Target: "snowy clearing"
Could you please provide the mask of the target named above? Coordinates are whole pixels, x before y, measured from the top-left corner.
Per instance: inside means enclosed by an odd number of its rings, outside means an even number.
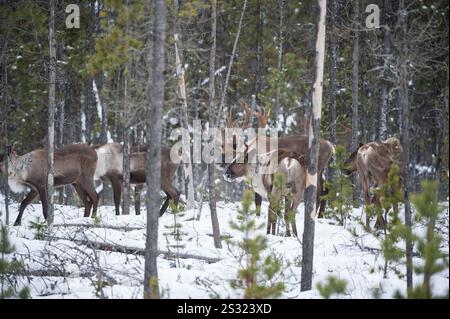
[[[100,297],[94,286],[100,277],[109,283],[103,290],[104,298],[141,298],[144,267],[145,229],[146,220],[145,214],[124,216],[115,216],[113,206],[100,206],[97,222],[90,218],[83,218],[83,208],[56,205],[53,238],[46,240],[35,240],[35,230],[29,227],[30,222],[42,219],[41,207],[39,203],[30,205],[25,212],[22,226],[9,226],[9,235],[17,251],[8,257],[23,260],[26,271],[20,281],[29,286],[32,298],[95,298]],[[374,293],[383,298],[392,298],[397,289],[404,293],[406,284],[395,272],[405,273],[404,265],[389,265],[387,278],[383,278],[384,259],[380,250],[380,239],[366,232],[357,219],[363,217],[361,209],[354,209],[345,229],[330,219],[318,219],[316,223],[314,260],[313,291],[300,292],[301,258],[301,234],[303,230],[303,203],[297,212],[297,223],[300,239],[268,235],[269,252],[283,258],[282,278],[276,278],[287,285],[282,298],[322,298],[315,287],[318,282],[324,282],[329,275],[347,280],[347,294],[335,296],[339,298],[374,298]],[[208,203],[204,203],[201,221],[191,220],[195,211],[187,211],[177,220],[181,225],[182,238],[178,243],[170,233],[175,217],[167,212],[160,220],[158,271],[163,298],[238,298],[242,296],[239,291],[232,290],[229,283],[231,279],[236,278],[239,267],[237,250],[223,242],[224,249],[214,249]],[[221,202],[217,206],[222,235],[236,240],[241,235],[230,228],[229,221],[235,219],[240,203],[225,204]],[[432,278],[432,291],[436,294],[446,294],[449,286],[449,273],[448,268]],[[448,254],[448,208],[438,223],[439,233],[444,237],[441,249]],[[265,224],[267,216],[267,203],[263,203],[262,212],[257,221]],[[10,224],[18,213],[18,204],[14,202],[11,206]],[[4,204],[0,197],[1,217],[5,221]],[[176,251],[184,258],[176,259],[172,257]],[[416,255],[413,262],[418,265],[422,259]],[[415,284],[423,280],[415,275]],[[257,232],[265,235],[265,227]],[[103,268],[103,273],[94,271]]]

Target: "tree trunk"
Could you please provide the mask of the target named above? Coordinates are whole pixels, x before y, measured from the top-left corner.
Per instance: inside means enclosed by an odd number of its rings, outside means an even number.
[[[258,6],[257,11],[258,9],[257,29],[256,33],[257,33],[256,54],[256,58],[255,81],[255,95],[258,99],[261,91],[262,85],[262,73],[263,65],[262,67],[263,35],[263,26],[264,22],[263,20],[262,1],[264,0],[258,0]]]
[[[315,80],[313,88],[312,104],[312,112],[310,120],[310,125],[313,133],[309,135],[309,160],[307,172],[305,195],[305,210],[302,255],[301,291],[311,290],[312,284],[313,259],[314,251],[314,239],[316,211],[317,187],[318,173],[317,173],[319,149],[322,100],[324,60],[325,56],[326,14],[326,0],[319,0],[319,17],[317,27],[317,31],[315,67]]]
[[[278,0],[279,10],[279,15],[278,38],[278,44],[277,65],[278,71],[282,75],[283,59],[283,40],[284,32],[283,34],[284,22],[284,16],[285,0]],[[281,110],[280,91],[280,83],[277,83],[275,102],[275,116],[277,123],[278,121],[279,114],[282,114]],[[284,120],[286,116],[283,116]],[[278,122],[277,125],[278,128]]]
[[[165,0],[154,0],[155,5],[154,16],[154,33],[152,71],[153,79],[152,83],[148,87],[148,98],[151,103],[149,120],[147,124],[148,151],[147,158],[147,194],[146,198],[147,218],[145,267],[144,284],[144,298],[159,298],[158,274],[157,269],[157,261],[158,251],[157,247],[158,237],[158,223],[160,204],[160,182],[161,160],[161,143],[162,111],[164,104],[164,88],[165,80],[164,76],[165,64],[166,13]]]
[[[186,141],[182,144],[184,156],[183,157],[183,163],[185,179],[187,187],[187,209],[189,210],[194,208],[195,204],[194,186],[192,164],[191,148],[190,147],[189,138],[184,138],[181,140]],[[179,40],[179,36],[176,32],[174,36],[175,40],[176,73],[178,78],[179,96],[182,102],[182,124],[186,131],[190,130],[189,129],[188,120],[188,111],[185,82],[184,71],[181,61],[178,49]]]
[[[3,124],[5,140],[4,150],[6,155],[6,158],[4,162],[5,166],[5,170],[4,175],[5,173],[4,184],[4,193],[5,215],[5,219],[6,225],[9,225],[9,189],[8,178],[9,176],[8,157],[11,150],[11,146],[9,144],[9,127],[8,129],[9,121],[9,105],[7,97],[8,77],[6,61],[3,61],[4,77],[3,92],[4,114],[4,123]],[[5,50],[7,46],[5,42]]]
[[[123,174],[122,195],[123,199],[122,214],[125,215],[130,215],[130,146],[131,143],[130,134],[131,125],[130,120],[130,105],[128,87],[130,67],[128,61],[125,66],[124,75],[124,114],[123,119],[124,123],[123,128]],[[129,31],[130,27],[130,22],[129,17],[126,26],[126,35],[128,36]],[[128,0],[126,4],[128,7]]]
[[[54,170],[53,166],[54,152],[54,137],[55,129],[54,124],[56,105],[56,45],[55,22],[55,0],[49,0],[50,9],[49,26],[49,52],[50,56],[49,67],[49,99],[48,122],[48,177],[47,186],[48,184],[47,193],[48,206],[47,219],[47,224],[52,228],[54,217],[53,187],[54,181]]]
[[[405,218],[405,224],[409,232],[412,231],[412,218],[410,201],[409,197],[410,177],[410,170],[409,166],[410,160],[409,125],[410,110],[408,88],[409,79],[408,78],[408,68],[409,62],[405,55],[400,57],[400,68],[399,73],[400,77],[399,82],[399,104],[401,111],[401,128],[403,152],[403,175]],[[408,235],[406,242],[406,249],[407,271],[406,273],[407,285],[408,290],[413,288],[413,277],[412,252],[413,246],[411,240]],[[405,38],[407,34],[407,26],[404,2],[405,1],[401,0],[399,7],[399,21],[401,28],[401,33]],[[407,52],[407,48],[403,48],[403,52]]]
[[[359,118],[358,114],[359,102],[359,43],[359,33],[358,29],[360,28],[359,19],[359,1],[353,1],[352,16],[352,26],[354,35],[353,37],[352,60],[352,126],[351,149],[352,152],[358,148],[359,144],[358,145],[359,128],[358,124]],[[355,186],[354,196],[355,204],[359,205],[359,193],[360,195],[358,179],[356,174],[353,174],[353,182]]]
[[[123,184],[122,195],[123,193],[122,214],[125,215],[130,215],[130,119],[129,117],[130,107],[128,99],[128,64],[125,69],[124,88],[124,115],[123,119],[124,123],[123,132]]]
[[[337,3],[338,0],[331,0],[331,7],[330,18],[331,22],[330,24],[331,28],[330,33],[330,46],[331,54],[330,87],[330,110],[329,114],[330,130],[330,141],[334,144],[336,144],[336,110],[337,82],[337,56],[336,25]]]
[[[214,122],[214,114],[215,82],[215,67],[216,45],[216,28],[217,16],[216,7],[217,5],[216,0],[211,0],[211,36],[212,42],[209,60],[209,118],[210,128]],[[216,248],[222,248],[219,223],[217,214],[215,189],[214,164],[208,164],[208,181],[209,203],[211,218],[214,243]]]
[[[390,65],[391,45],[391,20],[390,16],[392,13],[391,0],[384,0],[383,15],[383,50],[382,55],[383,71],[381,81],[380,106],[380,126],[379,134],[380,140],[385,140],[388,136],[388,124],[389,97],[389,83],[388,81]]]

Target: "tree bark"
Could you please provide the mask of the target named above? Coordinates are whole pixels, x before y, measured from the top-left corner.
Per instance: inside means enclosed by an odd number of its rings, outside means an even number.
[[[54,183],[54,169],[53,165],[54,155],[54,137],[55,129],[54,124],[56,105],[56,45],[55,22],[55,0],[49,0],[50,9],[49,26],[49,53],[50,57],[49,66],[49,99],[48,122],[48,149],[47,194],[48,207],[47,216],[47,224],[51,227],[53,223],[54,217],[53,187]]]
[[[130,67],[128,61],[125,66],[124,75],[124,114],[123,119],[124,123],[123,128],[123,175],[122,194],[123,198],[122,207],[122,215],[130,215],[130,152],[131,145],[130,132],[131,127],[130,114],[130,105],[128,87]],[[128,36],[130,25],[129,17],[126,26],[126,35]],[[126,3],[128,7],[128,0]]]
[[[277,65],[278,71],[282,75],[283,59],[283,40],[284,32],[283,34],[284,22],[284,16],[285,0],[278,0],[279,10],[279,19],[278,32]],[[275,117],[278,122],[278,115],[283,113],[281,111],[280,90],[280,83],[277,83],[275,102]],[[282,117],[285,118],[285,116]]]
[[[164,76],[165,62],[166,17],[166,8],[164,0],[154,0],[155,6],[154,12],[153,57],[152,69],[153,81],[148,87],[148,98],[151,103],[149,120],[147,124],[148,151],[147,158],[147,194],[146,198],[147,216],[146,246],[145,263],[144,288],[144,298],[154,298],[158,299],[160,295],[158,283],[157,261],[158,251],[157,247],[158,237],[158,223],[160,204],[160,187],[161,153],[162,111],[164,104],[164,88],[165,80]]]
[[[331,28],[330,33],[331,67],[330,73],[330,110],[329,114],[330,130],[330,141],[334,144],[336,144],[336,112],[337,80],[337,56],[336,25],[337,3],[338,0],[331,0],[330,24]]]
[[[174,37],[175,39],[176,74],[178,78],[179,96],[182,102],[182,117],[181,115],[182,124],[186,131],[190,130],[189,129],[188,120],[188,110],[185,84],[184,69],[182,65],[181,60],[178,49],[179,39],[179,34],[175,33]],[[193,175],[191,150],[189,141],[189,137],[188,139],[182,138],[187,143],[183,143],[183,163],[185,179],[187,188],[187,209],[189,210],[194,208],[195,204],[194,186]]]
[[[401,126],[403,153],[403,175],[405,218],[405,224],[410,233],[412,230],[412,218],[409,194],[410,180],[410,170],[409,166],[410,160],[409,125],[410,110],[408,86],[409,81],[408,76],[408,68],[409,62],[405,55],[409,48],[403,48],[400,59],[399,82],[399,104],[401,111]],[[412,253],[413,245],[411,240],[408,235],[406,242],[406,251],[407,273],[406,271],[407,287],[408,290],[413,288],[413,274]],[[407,35],[407,26],[405,8],[403,0],[399,1],[399,22],[402,35],[405,39]]]
[[[258,0],[258,6],[257,11],[258,9],[257,32],[256,55],[256,59],[255,82],[255,94],[258,99],[261,91],[262,85],[262,71],[263,65],[262,67],[263,39],[263,24],[264,26],[263,17],[262,0]]]
[[[211,38],[212,42],[209,59],[209,118],[210,128],[215,123],[214,114],[215,82],[215,67],[216,45],[216,41],[217,5],[216,0],[211,0]],[[215,187],[214,164],[208,164],[208,181],[209,203],[211,218],[214,242],[215,248],[222,248],[219,223],[217,213]]]
[[[316,211],[317,187],[318,175],[317,171],[320,140],[320,130],[322,102],[324,60],[325,56],[326,14],[326,0],[319,0],[319,17],[317,25],[316,53],[315,64],[315,80],[313,88],[312,103],[312,112],[310,120],[309,149],[309,159],[307,171],[305,195],[305,210],[302,255],[301,291],[311,290],[312,286],[313,259],[314,251],[314,239]]]
[[[8,74],[7,70],[6,59],[3,61],[4,77],[3,91],[4,115],[4,121],[3,125],[5,138],[5,142],[4,149],[6,157],[4,162],[5,166],[4,191],[5,218],[6,225],[9,225],[9,186],[8,182],[9,174],[8,157],[11,150],[11,146],[9,144],[9,105],[7,96],[8,78]],[[7,45],[5,42],[5,52]]]
[[[359,30],[358,30],[360,26],[359,21],[359,1],[353,1],[352,16],[353,39],[352,58],[352,126],[351,149],[352,152],[358,148],[359,136],[359,124],[358,126],[359,116],[358,114],[359,110],[359,56],[360,52],[359,47]],[[357,175],[353,173],[353,182],[355,186],[354,196],[355,204],[359,202],[359,194],[360,194]]]

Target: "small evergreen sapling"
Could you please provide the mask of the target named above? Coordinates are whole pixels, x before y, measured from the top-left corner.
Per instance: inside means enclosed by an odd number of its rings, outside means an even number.
[[[448,255],[444,254],[439,248],[442,241],[441,237],[435,232],[435,224],[436,220],[443,209],[438,203],[437,198],[436,182],[424,181],[421,183],[422,191],[418,194],[414,194],[411,198],[413,204],[416,210],[415,222],[424,224],[426,228],[425,236],[420,236],[412,232],[403,224],[396,214],[391,223],[390,230],[382,244],[383,252],[384,256],[387,261],[399,261],[404,259],[406,252],[397,246],[399,242],[409,239],[414,243],[417,250],[423,259],[423,264],[414,267],[415,274],[423,275],[423,282],[408,291],[407,298],[430,298],[435,297],[432,292],[431,281],[431,277],[448,267]],[[396,297],[402,298],[404,297],[400,292],[396,292]]]
[[[340,294],[344,294],[346,293],[347,281],[345,280],[337,279],[336,277],[332,276],[328,276],[327,278],[327,282],[326,284],[318,283],[316,287],[320,293],[323,298],[328,299],[334,294],[338,295]]]
[[[330,181],[326,181],[325,184],[326,189],[328,189],[328,193],[321,198],[325,199],[329,204],[329,206],[334,215],[339,219],[339,224],[345,227],[347,216],[352,212],[353,196],[354,188],[349,178],[344,174],[345,166],[345,161],[348,157],[348,154],[343,146],[337,145],[335,149],[334,161],[330,166],[334,169],[335,173]]]
[[[14,246],[10,243],[8,235],[8,230],[5,225],[1,225],[0,238],[0,250],[1,254],[0,265],[0,299],[11,298],[19,298],[24,299],[29,298],[29,291],[28,287],[23,288],[18,291],[17,288],[17,281],[15,276],[19,271],[23,269],[23,264],[19,261],[14,259],[10,261],[6,259],[6,255],[12,254],[15,250]]]
[[[242,203],[242,209],[238,210],[237,221],[230,221],[231,228],[240,232],[243,237],[239,242],[228,240],[231,245],[237,247],[241,250],[242,260],[239,261],[242,267],[238,272],[238,279],[231,281],[231,287],[236,290],[244,290],[243,298],[250,299],[275,298],[280,297],[285,289],[284,283],[275,281],[276,276],[280,272],[282,264],[279,259],[271,255],[264,258],[260,255],[268,248],[266,236],[260,235],[256,235],[255,232],[263,228],[263,224],[257,225],[255,221],[256,212],[249,209],[254,197],[254,191],[249,189],[244,192],[244,197]]]

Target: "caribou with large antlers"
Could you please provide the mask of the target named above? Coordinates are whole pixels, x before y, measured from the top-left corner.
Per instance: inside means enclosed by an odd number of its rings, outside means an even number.
[[[372,203],[376,204],[377,218],[376,227],[385,229],[386,223],[380,212],[381,203],[378,193],[372,199],[370,193],[370,188],[382,187],[388,179],[388,174],[393,164],[399,165],[400,171],[403,167],[403,148],[398,138],[391,137],[382,142],[372,142],[365,144],[360,144],[359,148],[353,152],[345,162],[346,169],[344,174],[349,175],[354,172],[357,172],[361,182],[363,194],[366,206]],[[370,216],[366,213],[366,228],[370,229]]]
[[[89,217],[91,208],[92,208],[92,216],[95,216],[98,203],[98,196],[95,190],[93,177],[96,168],[97,158],[96,152],[86,145],[82,144],[74,144],[61,147],[54,152],[54,184],[55,188],[69,184],[73,185],[84,204],[85,208],[84,217]],[[26,207],[39,195],[42,203],[42,211],[45,219],[47,219],[48,202],[47,169],[47,150],[43,149],[38,149],[24,155],[19,156],[13,152],[5,157],[8,162],[8,183],[12,191],[18,193],[31,189],[29,193],[21,203],[18,215],[14,225],[20,225],[23,213]],[[5,172],[5,166],[4,159],[0,159],[0,173]]]
[[[242,136],[242,132],[248,128],[250,113],[247,103],[242,103],[244,116],[240,126],[238,125],[239,119],[234,121],[230,111],[227,118],[228,135],[233,136],[233,140],[227,140],[223,130],[222,131],[221,138],[218,142],[222,153],[222,159],[221,168],[224,168],[230,163],[226,163],[226,159],[235,157],[237,148],[244,143]],[[334,151],[334,145],[325,139],[321,139],[320,144],[318,164],[317,202],[317,206],[319,212],[324,210],[326,202],[321,200],[320,197],[323,193],[323,184],[322,175],[329,162]],[[305,163],[308,163],[309,156],[308,152],[309,148],[309,137],[305,135],[290,135],[277,138],[277,147],[296,154],[304,159]],[[267,124],[270,112],[255,112],[260,128],[264,128]],[[259,134],[257,137],[258,143],[266,143],[266,150],[270,149],[270,138],[264,134]],[[255,203],[259,213],[262,201],[261,194],[255,191]]]

